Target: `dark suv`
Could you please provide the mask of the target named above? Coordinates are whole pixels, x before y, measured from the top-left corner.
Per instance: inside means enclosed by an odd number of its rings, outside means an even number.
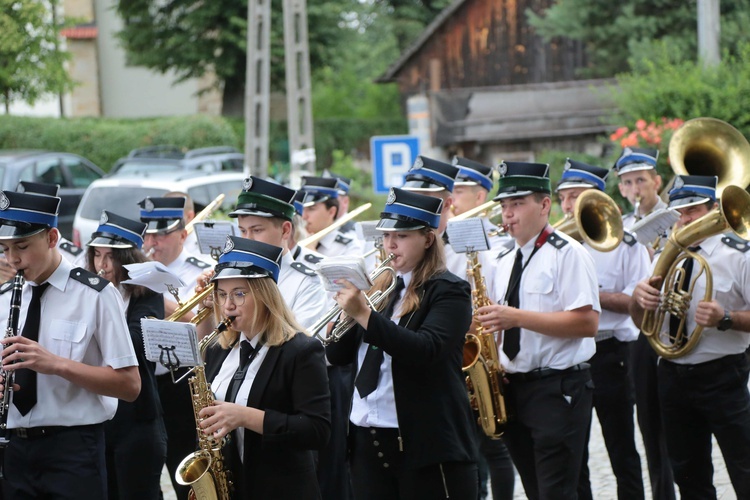
[[[193,170],[205,173],[226,172],[243,172],[244,155],[235,148],[227,146],[208,147],[190,150],[186,152],[175,146],[162,145],[136,149],[131,151],[128,156],[117,160],[107,176],[139,176],[159,175],[165,172],[173,172],[183,170]]]
[[[104,172],[97,166],[88,160],[75,154],[37,150],[0,150],[0,175],[2,190],[15,190],[20,181],[28,181],[50,183],[60,185],[59,195],[62,199],[60,207],[58,226],[63,236],[69,239],[72,238],[72,226],[76,210],[84,192],[91,182],[104,176]]]

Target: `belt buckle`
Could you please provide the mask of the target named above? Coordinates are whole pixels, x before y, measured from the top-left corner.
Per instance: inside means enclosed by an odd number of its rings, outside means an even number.
[[[17,428],[15,431],[17,436],[24,439],[27,439],[28,437],[27,429],[25,428]]]

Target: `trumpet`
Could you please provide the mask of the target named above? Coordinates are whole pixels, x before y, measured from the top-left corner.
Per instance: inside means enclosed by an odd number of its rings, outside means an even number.
[[[180,302],[177,310],[164,320],[168,321],[177,321],[195,308],[200,303],[211,294],[213,293],[214,287],[213,283],[205,287],[203,291],[195,294],[184,303]],[[189,322],[197,325],[211,314],[212,309],[208,307],[202,306],[196,313],[194,317]]]
[[[342,310],[340,306],[337,305],[332,308],[319,320],[309,328],[309,331],[325,345],[328,345],[339,341],[347,331],[351,329],[354,324],[354,320],[347,316],[341,317],[329,334],[320,332],[325,330],[328,324],[341,314]],[[369,305],[373,311],[380,311],[385,307],[388,297],[396,286],[396,273],[393,268],[388,267],[388,263],[394,258],[394,254],[389,254],[387,258],[370,274],[370,280],[374,282],[379,276],[385,273],[390,273],[391,277],[391,281],[388,287],[384,290],[377,290],[370,295],[365,297]]]

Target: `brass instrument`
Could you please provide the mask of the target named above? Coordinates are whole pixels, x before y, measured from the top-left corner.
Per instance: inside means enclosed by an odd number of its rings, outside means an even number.
[[[192,296],[184,303],[180,301],[176,295],[175,296],[178,300],[178,309],[165,319],[167,321],[177,321],[195,308],[200,303],[212,293],[214,289],[213,283],[205,287],[203,291]],[[190,321],[191,323],[198,324],[211,314],[212,309],[207,307],[201,307]]]
[[[485,217],[490,220],[491,223],[494,223],[493,219],[497,218],[500,214],[500,201],[490,201],[473,208],[451,218],[450,221],[459,221],[474,217]],[[487,237],[493,237],[497,236],[504,237],[507,233],[507,228],[498,221],[498,229],[493,229],[487,232]]]
[[[618,206],[606,193],[593,189],[587,189],[578,196],[572,215],[568,215],[553,226],[556,230],[566,234],[576,240],[585,242],[592,248],[598,251],[607,252],[614,250],[620,243],[623,237],[623,228],[622,217]]]
[[[504,425],[508,420],[503,393],[502,379],[504,374],[500,359],[494,333],[484,331],[480,323],[474,332],[466,335],[463,351],[463,365],[462,369],[466,375],[466,382],[471,406],[478,411],[479,416],[478,420],[485,434],[491,438],[496,439],[502,435]],[[472,295],[474,311],[481,307],[491,305],[491,301],[488,297],[484,278],[481,274],[481,265],[478,260],[478,252],[467,252],[467,277],[473,285]]]
[[[221,193],[193,218],[185,227],[189,235],[194,231],[194,227],[196,223],[201,222],[205,219],[209,218],[216,209],[221,206],[225,197],[225,194]]]
[[[724,188],[718,208],[685,226],[671,232],[667,242],[655,265],[652,277],[662,277],[662,299],[657,311],[645,310],[641,326],[642,331],[657,354],[666,359],[678,358],[687,354],[696,346],[700,338],[703,328],[698,324],[686,339],[683,331],[695,284],[699,276],[705,272],[705,292],[703,300],[708,301],[712,300],[713,277],[709,266],[702,256],[686,248],[713,235],[724,233],[730,229],[744,239],[750,238],[750,195],[742,188],[730,185]],[[681,318],[678,337],[670,345],[661,341],[660,336],[667,314]],[[695,262],[689,288],[683,292],[684,272],[681,267],[682,262],[689,258],[694,258]]]
[[[319,333],[326,329],[328,324],[336,319],[342,311],[341,307],[337,305],[329,310],[326,314],[313,325],[307,329],[325,345],[339,341],[347,331],[351,329],[354,324],[354,320],[348,316],[344,316],[338,320],[330,333]],[[391,281],[388,287],[384,290],[376,290],[370,295],[365,295],[366,300],[373,311],[380,311],[386,306],[388,298],[391,293],[395,288],[397,279],[395,270],[387,266],[394,257],[391,253],[370,275],[370,280],[374,282],[378,277],[384,273],[390,273],[391,277]]]
[[[184,458],[179,465],[175,473],[175,479],[178,484],[191,487],[189,498],[193,500],[230,500],[230,491],[232,484],[227,470],[225,469],[221,450],[223,442],[205,434],[200,426],[202,419],[199,414],[202,409],[213,405],[214,398],[210,385],[206,380],[205,367],[201,365],[192,369],[194,376],[188,380],[190,389],[198,440],[198,450]],[[211,342],[231,326],[232,318],[227,318],[219,324],[215,330],[201,340],[199,344],[199,349],[202,356]]]
[[[319,242],[324,237],[345,224],[370,208],[373,204],[368,202],[347,213],[347,214],[335,220],[331,225],[320,231],[297,242],[298,246],[305,247],[312,249],[311,246]]]

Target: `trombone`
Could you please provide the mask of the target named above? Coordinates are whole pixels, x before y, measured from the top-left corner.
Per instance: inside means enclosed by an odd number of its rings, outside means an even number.
[[[313,325],[308,330],[325,345],[328,345],[339,341],[347,331],[351,329],[354,324],[354,320],[348,316],[342,316],[329,333],[322,333],[330,322],[334,321],[336,317],[340,315],[342,311],[341,306],[337,305],[329,310],[326,314]],[[391,281],[388,287],[384,290],[376,290],[370,295],[365,295],[366,300],[373,311],[379,311],[383,309],[389,296],[396,286],[396,272],[388,265],[395,256],[390,253],[387,258],[370,274],[370,280],[374,282],[381,274],[388,273],[391,275]]]
[[[185,228],[190,235],[194,230],[195,224],[204,220],[210,217],[213,212],[222,204],[226,194],[221,193],[202,210],[187,224]]]
[[[324,237],[345,224],[370,208],[373,204],[368,202],[359,207],[336,220],[330,225],[324,229],[308,237],[297,242],[300,247],[304,247],[311,248],[311,246],[317,243]]]

